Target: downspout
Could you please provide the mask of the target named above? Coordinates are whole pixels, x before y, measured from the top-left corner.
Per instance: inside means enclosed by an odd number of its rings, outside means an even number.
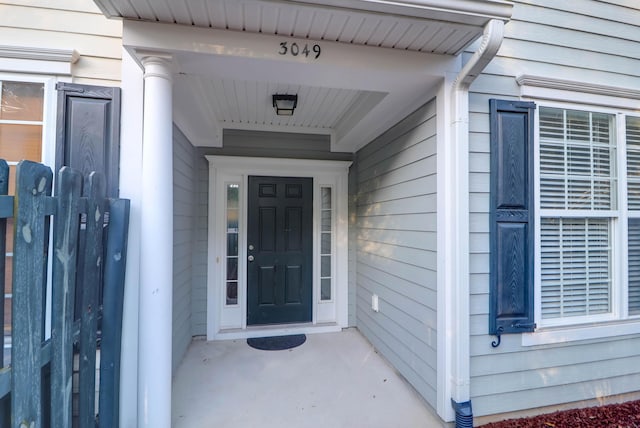
[[[486,24],[480,46],[458,74],[452,86],[452,121],[451,126],[453,149],[453,158],[455,174],[453,206],[451,211],[455,216],[450,236],[454,238],[449,254],[454,262],[453,275],[453,285],[450,326],[452,344],[451,377],[451,401],[455,412],[456,428],[473,427],[473,418],[470,395],[470,336],[469,237],[469,88],[472,83],[496,54],[503,40],[504,34],[504,21],[493,19]]]

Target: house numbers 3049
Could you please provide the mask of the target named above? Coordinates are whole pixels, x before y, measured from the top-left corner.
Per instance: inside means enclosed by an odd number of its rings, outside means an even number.
[[[281,55],[290,55],[295,57],[300,56],[308,57],[310,56],[314,59],[318,59],[321,54],[321,49],[320,45],[316,44],[310,45],[306,43],[302,44],[302,43],[299,44],[295,42],[291,43],[286,41],[279,44],[280,48],[278,52]]]

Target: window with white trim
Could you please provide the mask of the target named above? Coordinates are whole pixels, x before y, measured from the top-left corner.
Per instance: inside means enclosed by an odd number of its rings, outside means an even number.
[[[627,240],[628,252],[627,262],[628,262],[627,278],[628,284],[628,315],[640,315],[640,117],[627,116],[625,121],[626,133],[626,144],[627,188],[628,208],[629,212]]]
[[[226,276],[225,287],[225,305],[238,305],[238,282],[239,254],[239,239],[240,207],[240,183],[227,183],[226,188],[226,268],[225,272]]]
[[[332,243],[333,229],[332,225],[333,221],[332,187],[326,186],[321,186],[320,225],[320,279],[320,301],[328,301],[332,300],[332,268],[333,248]]]
[[[640,314],[640,118],[611,112],[539,106],[538,149],[539,160],[537,205],[538,243],[537,248],[539,272],[538,308],[539,322],[543,326],[621,319]]]
[[[45,92],[45,84],[41,81],[31,81],[27,79],[8,79],[0,76],[0,158],[6,160],[10,168],[9,191],[10,196],[14,194],[16,166],[20,160],[26,159],[41,162],[43,158],[43,147]],[[6,336],[10,336],[11,328],[11,300],[12,296],[11,283],[11,272],[8,271],[5,278],[4,301],[4,315],[3,326]],[[11,267],[13,254],[10,245],[12,241],[13,219],[7,219],[7,240],[9,244],[6,255],[6,266]]]

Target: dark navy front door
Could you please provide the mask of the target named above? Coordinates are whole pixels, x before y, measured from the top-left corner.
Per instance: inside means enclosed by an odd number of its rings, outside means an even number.
[[[313,179],[306,178],[250,176],[248,188],[248,228],[247,245],[248,265],[247,325],[253,325],[310,322],[312,318],[312,271]]]

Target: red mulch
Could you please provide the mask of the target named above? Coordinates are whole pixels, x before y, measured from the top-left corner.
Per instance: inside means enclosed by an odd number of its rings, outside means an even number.
[[[604,406],[567,410],[525,418],[517,419],[511,419],[482,425],[482,428],[640,428],[640,400],[617,404],[613,404]]]

